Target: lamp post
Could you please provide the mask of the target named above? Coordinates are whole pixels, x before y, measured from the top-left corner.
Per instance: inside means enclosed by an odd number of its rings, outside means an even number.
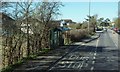
[[[90,27],[89,29],[90,23],[90,10],[91,4],[91,0],[89,0],[89,17],[88,28],[88,34],[90,29]]]

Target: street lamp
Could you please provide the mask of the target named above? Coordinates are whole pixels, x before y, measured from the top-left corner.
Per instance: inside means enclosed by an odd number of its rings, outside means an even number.
[[[90,12],[91,0],[89,0],[89,17],[88,28],[88,32],[89,34],[89,30],[90,20]]]

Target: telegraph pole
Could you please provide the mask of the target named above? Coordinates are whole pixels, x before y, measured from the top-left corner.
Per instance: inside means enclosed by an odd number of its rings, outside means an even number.
[[[89,0],[89,17],[88,28],[88,34],[90,29],[90,27],[89,29],[90,23],[90,10],[91,4],[91,0]]]

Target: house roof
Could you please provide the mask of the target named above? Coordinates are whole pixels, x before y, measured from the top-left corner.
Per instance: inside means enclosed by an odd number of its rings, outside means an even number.
[[[14,19],[7,15],[8,14],[2,13],[0,11],[0,19],[8,18],[9,19],[14,21]]]

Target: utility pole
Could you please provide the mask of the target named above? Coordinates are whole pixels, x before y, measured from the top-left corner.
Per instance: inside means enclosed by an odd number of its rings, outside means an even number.
[[[91,0],[89,0],[89,17],[88,28],[88,34],[90,29],[90,27],[89,29],[90,23],[90,10],[91,4]]]

